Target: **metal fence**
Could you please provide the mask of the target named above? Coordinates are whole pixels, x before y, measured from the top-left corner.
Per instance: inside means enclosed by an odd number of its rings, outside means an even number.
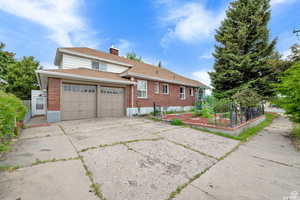
[[[246,122],[261,116],[265,114],[264,108],[264,104],[262,103],[254,107],[242,107],[238,105],[231,103],[227,105],[228,109],[224,110],[222,110],[222,112],[216,110],[213,112],[213,116],[209,121],[208,123],[216,126],[227,127],[232,127],[232,128],[240,125]]]
[[[31,107],[31,100],[23,100],[23,104],[26,106],[27,110],[27,112],[25,116],[23,121],[25,125],[29,120],[30,120],[32,116],[32,113],[31,110],[32,112]]]

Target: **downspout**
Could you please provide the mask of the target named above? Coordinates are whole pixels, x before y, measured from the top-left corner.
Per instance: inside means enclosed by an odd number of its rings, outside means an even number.
[[[134,85],[132,85],[131,88],[132,89],[131,94],[131,108],[133,108],[134,100],[133,101],[134,93],[133,95],[134,91]]]
[[[38,72],[34,73],[36,74],[36,77],[41,91],[42,87],[39,73]]]

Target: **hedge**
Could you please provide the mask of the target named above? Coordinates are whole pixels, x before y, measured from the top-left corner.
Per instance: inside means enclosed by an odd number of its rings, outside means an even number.
[[[26,107],[23,105],[22,101],[12,94],[9,94],[4,92],[0,90],[0,152],[6,150],[7,146],[12,138],[16,136],[17,136],[16,122],[23,120],[24,117],[27,111]]]

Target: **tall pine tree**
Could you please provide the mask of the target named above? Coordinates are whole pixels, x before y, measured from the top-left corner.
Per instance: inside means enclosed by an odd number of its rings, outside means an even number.
[[[269,41],[269,31],[267,26],[270,19],[271,12],[270,9],[270,0],[237,0],[231,3],[226,13],[226,17],[217,31],[215,38],[218,43],[215,47],[214,58],[215,56],[214,72],[209,73],[212,79],[213,93],[218,98],[231,98],[235,93],[243,88],[252,88],[260,95],[266,98],[273,95],[273,91],[269,80],[272,73],[272,66],[267,62],[272,55],[277,40]]]

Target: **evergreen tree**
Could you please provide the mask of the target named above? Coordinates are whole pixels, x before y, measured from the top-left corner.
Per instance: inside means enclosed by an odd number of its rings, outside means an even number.
[[[140,62],[143,62],[142,59],[141,55],[139,58],[133,51],[132,53],[128,53],[126,54],[126,58]]]
[[[259,95],[265,98],[273,95],[273,91],[269,79],[272,72],[272,66],[267,62],[273,53],[273,51],[277,40],[269,41],[269,31],[267,26],[270,19],[271,12],[270,9],[270,0],[237,0],[231,3],[226,13],[226,18],[222,23],[215,36],[215,38],[218,43],[215,47],[214,58],[215,56],[214,72],[210,73],[210,75],[212,80],[213,92],[216,98],[230,98],[237,92],[244,88],[254,89]]]
[[[291,55],[288,56],[288,58],[291,62],[295,63],[299,61],[300,61],[300,46],[299,44],[295,44],[290,48],[291,52]]]
[[[161,68],[162,68],[162,62],[160,60],[158,63],[158,67]]]

